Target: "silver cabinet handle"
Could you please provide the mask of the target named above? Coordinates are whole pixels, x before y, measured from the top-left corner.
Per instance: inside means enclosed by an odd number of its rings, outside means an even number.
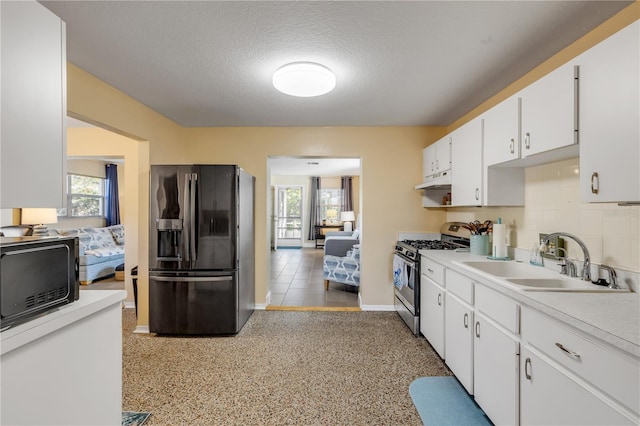
[[[599,176],[597,172],[593,172],[591,176],[591,192],[594,194],[598,194],[599,190]]]
[[[433,272],[435,271],[429,268],[427,268],[427,271],[431,274],[435,273]]]
[[[439,169],[439,162],[437,159],[435,163],[436,169]]]
[[[529,370],[531,366],[531,360],[530,358],[526,358],[525,363],[525,376],[527,380],[531,380],[532,378],[531,374],[530,374]]]
[[[530,141],[531,137],[530,133],[527,132],[525,135],[525,147],[526,149],[530,149]]]
[[[476,188],[475,191],[475,199],[478,200],[479,200],[479,188]]]
[[[435,169],[435,165],[433,161],[431,163],[431,170],[434,171]]]
[[[513,154],[514,154],[515,146],[515,142],[514,138],[511,138],[510,143],[510,153]]]
[[[475,324],[475,334],[478,339],[480,336],[480,324],[478,320]]]
[[[463,319],[464,328],[467,329],[468,329],[468,319],[469,315],[466,313],[465,312]]]
[[[556,346],[563,351],[574,358],[575,359],[579,359],[581,358],[580,354],[577,353],[566,348],[560,343],[555,343]]]
[[[442,294],[440,292],[438,295],[437,302],[440,307],[442,304],[442,297],[441,299]]]

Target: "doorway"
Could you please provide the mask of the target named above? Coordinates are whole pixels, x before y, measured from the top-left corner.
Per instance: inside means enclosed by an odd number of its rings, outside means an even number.
[[[303,228],[302,211],[303,189],[302,185],[276,185],[275,192],[274,217],[275,240],[274,247],[276,250],[280,248],[301,248],[303,245],[303,236],[302,232]]]

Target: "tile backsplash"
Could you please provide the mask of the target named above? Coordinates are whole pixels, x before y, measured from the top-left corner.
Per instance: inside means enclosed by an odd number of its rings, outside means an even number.
[[[538,234],[564,231],[575,235],[584,241],[590,253],[593,262],[640,273],[640,206],[620,206],[610,203],[584,203],[580,202],[579,177],[579,158],[573,158],[568,160],[527,168],[525,172],[525,207],[517,207],[451,208],[447,213],[447,221],[497,220],[499,216],[508,226],[508,246],[529,250],[538,240]],[[568,257],[582,260],[582,251],[573,241],[567,239]]]

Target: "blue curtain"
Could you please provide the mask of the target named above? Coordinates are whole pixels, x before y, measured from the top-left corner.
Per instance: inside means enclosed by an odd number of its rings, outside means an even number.
[[[113,164],[106,164],[106,195],[105,199],[106,203],[105,207],[106,219],[106,226],[116,225],[121,223],[120,220],[119,205],[118,188],[117,165]]]

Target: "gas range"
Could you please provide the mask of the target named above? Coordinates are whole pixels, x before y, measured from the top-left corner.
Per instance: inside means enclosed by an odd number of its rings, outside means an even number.
[[[461,226],[465,223],[453,222],[447,222],[440,228],[441,240],[401,240],[396,243],[395,252],[400,254],[414,261],[418,261],[419,257],[419,250],[448,250],[465,249],[470,246],[470,232]]]
[[[440,227],[440,240],[404,240],[396,242],[393,262],[394,288],[394,307],[402,319],[413,333],[417,336],[419,335],[420,309],[420,257],[419,250],[444,250],[467,249],[470,245],[470,231],[463,227],[464,223],[456,222],[448,222]]]

